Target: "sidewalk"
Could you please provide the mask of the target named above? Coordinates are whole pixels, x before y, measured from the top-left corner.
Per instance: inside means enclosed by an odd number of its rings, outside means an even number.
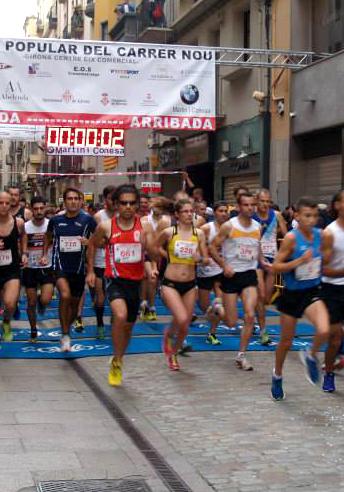
[[[304,491],[339,492],[344,486],[343,454],[344,436],[344,412],[343,407],[344,377],[337,377],[338,393],[331,395],[325,394],[305,381],[302,367],[295,352],[289,355],[285,376],[286,401],[277,403],[272,401],[269,394],[273,353],[253,353],[249,355],[254,365],[254,372],[245,373],[236,369],[233,362],[234,352],[211,353],[195,353],[181,360],[183,370],[179,373],[168,372],[162,355],[126,356],[124,384],[120,389],[107,386],[107,358],[91,358],[78,361],[105,393],[110,396],[136,427],[194,492],[217,491],[221,492]],[[0,492],[36,491],[34,484],[40,481],[124,478],[142,478],[154,492],[168,491],[153,468],[77,374],[69,362],[61,361],[0,360]]]

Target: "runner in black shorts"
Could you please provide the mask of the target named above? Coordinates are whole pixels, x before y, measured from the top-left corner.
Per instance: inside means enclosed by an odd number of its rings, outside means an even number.
[[[323,250],[324,258],[324,262],[322,282],[322,295],[329,312],[330,318],[330,335],[325,356],[325,373],[323,383],[323,391],[327,392],[331,392],[335,391],[335,380],[334,367],[335,361],[343,340],[344,304],[344,191],[342,190],[333,197],[332,204],[338,218],[324,229],[324,245]]]
[[[48,255],[48,264],[43,267],[40,263],[43,253],[43,244],[49,221],[45,216],[46,202],[42,197],[34,197],[31,201],[31,209],[33,214],[33,218],[24,224],[23,246],[23,284],[26,289],[27,299],[27,310],[31,331],[31,341],[37,340],[36,311],[36,307],[38,303],[38,311],[43,314],[47,305],[48,305],[52,298],[54,288],[54,284],[51,266],[51,249]],[[40,288],[40,295],[38,296],[38,288]]]
[[[62,332],[61,345],[61,351],[70,351],[71,349],[69,333],[71,324],[73,323],[77,316],[79,302],[84,291],[85,283],[85,267],[86,247],[89,239],[96,227],[96,222],[90,215],[80,211],[82,200],[82,194],[76,188],[67,188],[63,194],[65,209],[65,214],[52,217],[49,222],[47,232],[44,239],[44,255],[41,261],[42,266],[46,266],[48,263],[47,253],[50,246],[53,242],[52,261],[52,266],[56,279],[56,283],[60,296],[59,312]]]
[[[24,221],[19,218],[13,218],[10,212],[10,195],[6,192],[1,192],[0,195],[0,290],[2,294],[2,300],[4,308],[3,322],[2,329],[4,341],[11,341],[13,337],[11,329],[10,321],[15,311],[19,297],[20,291],[20,268],[22,259],[19,249],[19,240],[23,233],[24,227]]]

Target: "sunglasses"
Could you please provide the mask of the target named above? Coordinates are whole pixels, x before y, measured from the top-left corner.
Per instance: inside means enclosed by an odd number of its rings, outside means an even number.
[[[120,205],[125,206],[134,206],[138,203],[135,201],[124,201],[120,200],[119,203]]]

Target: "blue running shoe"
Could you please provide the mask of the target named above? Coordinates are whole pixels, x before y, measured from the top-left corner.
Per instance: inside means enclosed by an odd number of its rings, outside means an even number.
[[[312,357],[307,349],[304,351],[300,351],[299,353],[301,361],[304,365],[305,367],[305,372],[306,378],[310,383],[315,385],[319,384],[320,380],[320,373],[318,361],[317,359]]]
[[[327,372],[329,373],[325,373],[324,377],[323,384],[322,388],[324,392],[333,392],[336,390],[335,385],[335,374],[332,372]]]
[[[277,377],[273,375],[272,378],[271,393],[273,400],[278,401],[282,401],[285,397],[285,396],[282,385],[283,379]]]

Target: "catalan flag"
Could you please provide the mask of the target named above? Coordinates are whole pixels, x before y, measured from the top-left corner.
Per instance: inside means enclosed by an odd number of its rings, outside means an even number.
[[[118,157],[112,156],[108,156],[110,157],[104,157],[103,160],[103,167],[104,171],[108,171],[114,169],[118,166]]]

